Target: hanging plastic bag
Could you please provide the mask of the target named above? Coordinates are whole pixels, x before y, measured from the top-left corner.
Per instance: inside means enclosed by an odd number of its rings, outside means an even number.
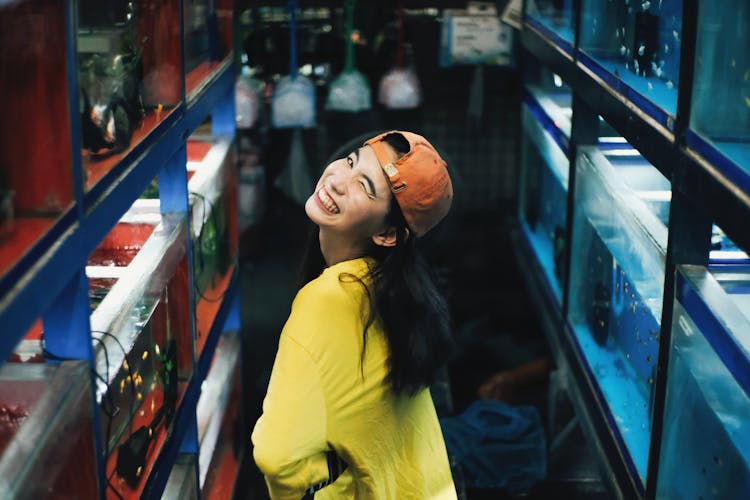
[[[315,97],[315,88],[311,81],[298,73],[296,30],[296,16],[297,0],[289,0],[288,6],[290,17],[290,72],[289,76],[282,78],[278,84],[272,100],[272,125],[277,128],[306,127],[314,125],[316,116]]]
[[[353,17],[355,0],[345,0],[346,22],[345,28],[346,36],[346,59],[344,68],[341,74],[331,83],[325,108],[332,111],[355,112],[365,111],[371,109],[371,93],[368,81],[362,73],[355,69],[354,60],[353,33]]]
[[[261,104],[262,82],[252,77],[245,66],[242,74],[238,77],[235,86],[235,100],[236,126],[240,129],[251,129],[256,122],[258,117]]]
[[[404,50],[404,23],[403,2],[399,1],[399,34],[396,67],[384,75],[379,84],[379,102],[389,109],[412,109],[418,107],[423,99],[419,80],[413,69],[406,67]]]

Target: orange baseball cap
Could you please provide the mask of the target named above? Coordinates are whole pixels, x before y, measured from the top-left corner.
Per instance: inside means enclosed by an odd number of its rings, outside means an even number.
[[[383,170],[398,204],[410,229],[416,237],[421,237],[441,221],[449,211],[453,196],[453,189],[446,164],[434,147],[423,137],[415,133],[403,131],[389,131],[372,138],[364,143],[372,148]],[[383,145],[383,139],[390,134],[401,134],[409,142],[410,150],[394,163]]]

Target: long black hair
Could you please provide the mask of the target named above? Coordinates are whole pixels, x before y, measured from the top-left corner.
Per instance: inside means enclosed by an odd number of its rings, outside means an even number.
[[[392,247],[379,246],[373,243],[367,255],[375,260],[367,276],[361,278],[347,273],[340,274],[339,281],[357,281],[364,289],[370,307],[365,311],[363,357],[366,347],[366,339],[369,328],[376,320],[380,320],[390,348],[389,371],[389,382],[396,393],[414,394],[434,381],[438,371],[446,362],[453,348],[449,308],[437,285],[431,269],[421,254],[418,241],[410,231],[395,197],[392,197],[389,211],[386,217],[386,224],[395,228],[397,232],[396,244]],[[301,284],[305,284],[319,275],[325,264],[319,245],[317,226],[315,226],[305,260]],[[401,134],[393,133],[383,139],[401,156],[410,150],[408,142]]]

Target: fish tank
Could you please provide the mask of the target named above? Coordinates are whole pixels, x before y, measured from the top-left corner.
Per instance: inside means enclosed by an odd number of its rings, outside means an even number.
[[[202,385],[202,391],[196,408],[199,448],[199,479],[203,498],[231,498],[242,458],[244,433],[242,429],[242,378],[240,356],[242,349],[239,333],[235,331],[227,331],[220,338],[209,371]]]
[[[162,500],[198,500],[199,496],[199,492],[196,473],[195,456],[192,454],[184,453],[179,455],[171,470],[170,474],[161,497]]]
[[[529,55],[525,60],[523,80],[524,80],[524,92],[539,105],[551,122],[553,126],[559,129],[568,140],[571,134],[572,104],[573,97],[572,90],[563,79]]]
[[[113,170],[127,154],[137,148],[140,142],[168,118],[182,99],[182,45],[179,26],[180,12],[180,0],[164,0],[157,2],[146,0],[78,0],[76,25],[77,71],[82,163],[85,188],[90,190]]]
[[[645,484],[650,439],[655,375],[659,343],[668,230],[660,216],[669,210],[669,182],[632,148],[607,150],[592,146],[580,147],[576,163],[572,248],[576,249],[571,259],[568,320],[590,376],[603,398],[603,403],[624,445],[623,453],[634,478]]]
[[[677,270],[663,427],[656,493],[656,498],[746,498],[750,487],[750,266],[679,266]]]
[[[0,491],[7,498],[98,498],[99,492],[93,418],[89,364],[83,361],[66,361],[58,365],[46,364],[6,363],[0,367]]]
[[[189,231],[193,246],[193,285],[196,303],[196,357],[200,356],[236,267],[238,243],[236,154],[234,142],[231,138],[193,135],[188,142],[188,184],[191,221]]]
[[[750,34],[747,29],[750,16],[750,4],[742,0],[729,0],[722,4],[722,9],[711,9],[708,4],[699,4],[690,125],[686,135],[687,144],[724,172],[731,181],[737,184],[746,192],[750,191],[750,103]]]
[[[9,291],[15,282],[7,273],[18,265],[30,266],[34,261],[26,256],[55,225],[62,222],[64,214],[71,214],[75,199],[73,178],[71,122],[66,45],[66,3],[46,0],[24,0],[12,2],[0,2],[0,95],[7,96],[4,100],[0,126],[3,131],[0,135],[0,290]],[[67,217],[68,225],[73,218]]]
[[[572,55],[575,38],[575,20],[573,5],[573,0],[530,0],[525,2],[525,21],[534,27],[557,44],[561,48]]]
[[[709,264],[725,264],[729,263],[734,264],[746,264],[750,258],[746,252],[735,244],[720,227],[714,224],[712,228],[711,242],[709,254]]]
[[[215,0],[211,3],[207,0],[185,0],[183,4],[184,55],[186,70],[185,82],[187,99],[192,102],[211,81],[213,77],[225,64],[233,46],[233,2],[229,0]]]
[[[543,270],[548,284],[561,306],[566,262],[565,249],[569,162],[567,156],[567,142],[563,142],[564,136],[529,92],[524,97],[521,115],[522,122],[520,187],[519,206],[521,226]]]
[[[170,427],[171,421],[192,371],[192,345],[187,256],[187,223],[184,214],[157,214],[151,216],[158,217],[159,223],[92,314],[90,319],[97,375],[97,399],[101,415],[101,430],[107,458],[106,469],[107,477],[112,477],[111,486],[121,495],[140,495],[143,488]],[[133,442],[148,442],[145,457],[132,456]],[[126,215],[125,220],[144,220],[145,214],[130,214]]]
[[[578,60],[608,84],[673,133],[679,82],[679,65],[682,30],[682,0],[616,0],[603,2],[598,0],[582,0],[581,23]]]

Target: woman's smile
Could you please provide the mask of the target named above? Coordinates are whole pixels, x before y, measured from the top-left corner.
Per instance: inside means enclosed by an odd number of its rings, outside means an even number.
[[[317,191],[316,200],[321,208],[328,212],[332,214],[336,214],[340,213],[340,209],[328,192],[324,186]]]

